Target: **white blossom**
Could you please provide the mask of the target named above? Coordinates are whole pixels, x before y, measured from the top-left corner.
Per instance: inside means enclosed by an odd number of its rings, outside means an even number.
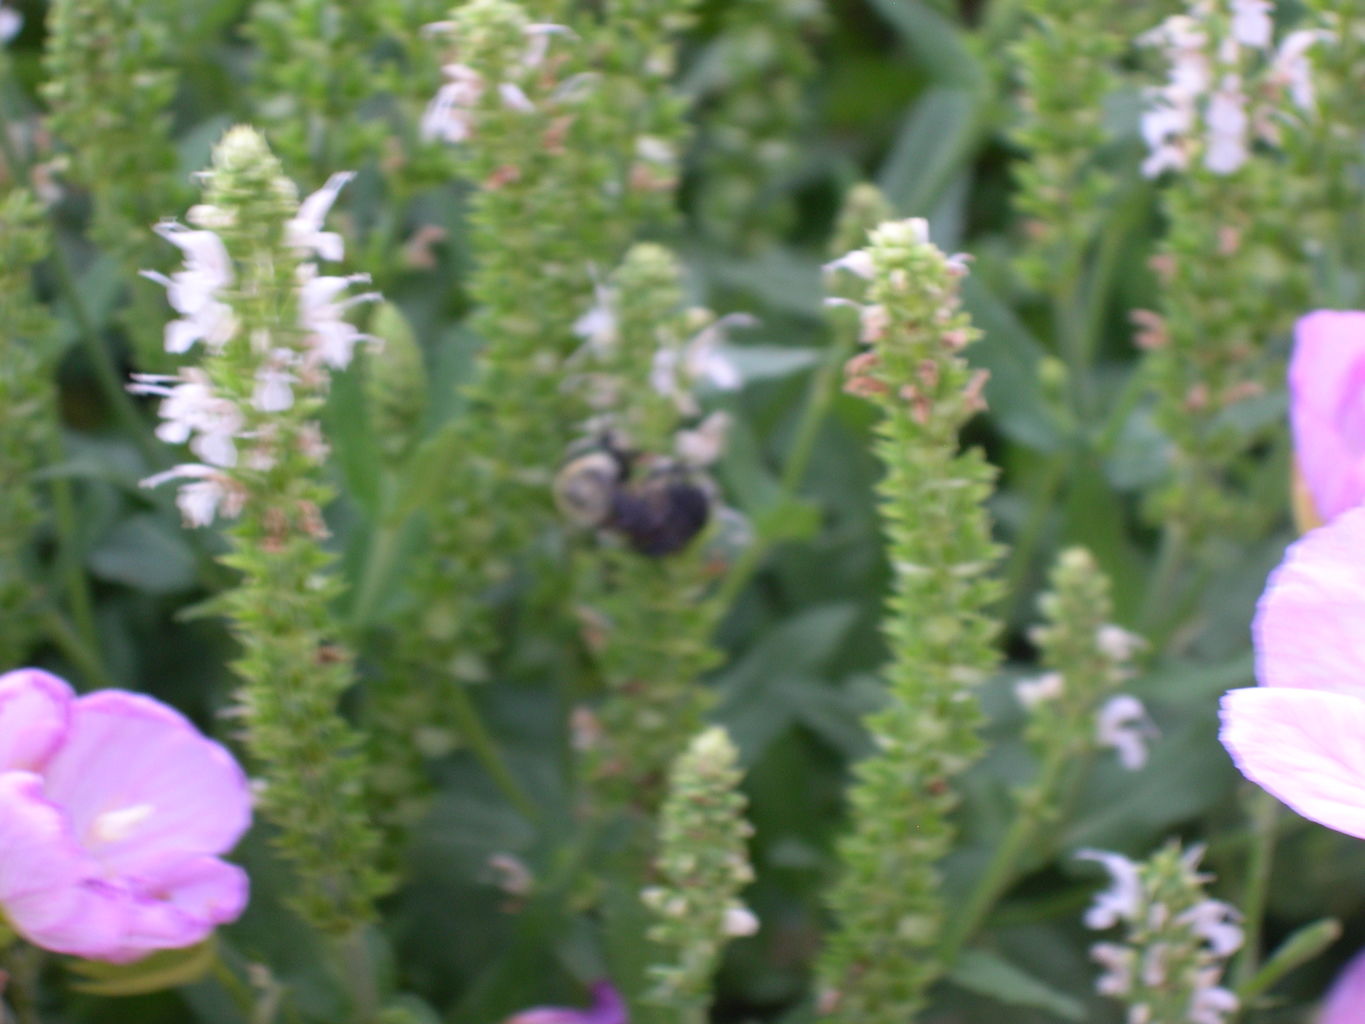
[[[1208,136],[1204,159],[1205,166],[1214,173],[1229,174],[1240,168],[1249,156],[1249,117],[1247,111],[1247,99],[1237,75],[1226,75],[1209,101],[1206,114]]]
[[[1101,864],[1109,872],[1113,885],[1097,894],[1094,902],[1085,914],[1083,920],[1087,927],[1094,929],[1106,929],[1114,926],[1121,920],[1136,921],[1142,908],[1143,891],[1138,864],[1121,854],[1100,850],[1084,849],[1077,852],[1076,857],[1083,860],[1092,860]]]
[[[241,411],[233,401],[216,393],[204,371],[188,366],[177,376],[135,374],[129,389],[132,393],[158,395],[165,399],[158,408],[162,421],[155,430],[156,436],[168,444],[182,444],[188,442],[191,450],[208,464],[217,467],[232,467],[237,461],[236,441],[241,435],[244,423]]]
[[[1064,691],[1064,677],[1058,672],[1049,672],[1033,678],[1018,681],[1014,687],[1014,694],[1021,705],[1026,708],[1032,708],[1044,702],[1060,697]]]
[[[293,394],[292,385],[298,378],[283,365],[265,364],[256,372],[256,384],[253,394],[252,403],[255,408],[264,413],[280,412],[289,409],[293,403]]]
[[[320,276],[315,265],[305,262],[298,269],[299,293],[299,323],[307,333],[306,345],[312,358],[310,365],[322,364],[335,369],[344,369],[350,362],[357,342],[376,340],[370,335],[363,333],[343,317],[344,311],[355,304],[379,300],[381,296],[376,291],[342,297],[353,283],[365,283],[369,281],[368,275]]]
[[[1129,771],[1139,771],[1146,763],[1148,755],[1147,744],[1158,734],[1141,702],[1131,695],[1121,694],[1109,699],[1101,708],[1096,719],[1096,741],[1100,746],[1114,749],[1122,766]]]
[[[719,459],[724,451],[731,419],[725,411],[717,410],[710,413],[696,428],[679,431],[675,439],[675,449],[682,462],[699,468],[711,465]]]
[[[723,929],[725,935],[729,937],[745,937],[754,935],[758,932],[760,925],[758,918],[745,906],[733,906],[726,909],[724,918]]]
[[[211,349],[217,351],[234,335],[236,324],[231,308],[219,298],[219,292],[233,281],[232,263],[225,246],[217,234],[208,230],[193,230],[175,222],[163,222],[153,229],[184,252],[184,268],[168,276],[152,271],[142,271],[144,276],[166,287],[168,303],[183,317],[167,323],[164,345],[167,351],[174,354],[186,353],[196,342],[202,341]]]
[[[175,479],[189,480],[178,491],[176,501],[187,526],[209,526],[218,515],[231,519],[240,514],[246,494],[225,473],[212,467],[199,464],[182,464],[140,481],[142,487],[150,488]]]
[[[1244,939],[1243,929],[1239,925],[1240,915],[1236,908],[1222,901],[1207,899],[1195,905],[1181,915],[1178,920],[1189,925],[1193,931],[1207,942],[1212,953],[1217,957],[1226,958],[1241,947]]]
[[[21,14],[8,6],[0,5],[0,43],[7,43],[17,35],[22,28],[23,18]]]
[[[439,89],[424,111],[419,129],[424,138],[435,139],[454,144],[466,141],[473,134],[474,112],[483,94],[484,85],[482,76],[472,68],[462,63],[451,63],[442,69],[447,80]]]
[[[1272,14],[1274,4],[1268,0],[1232,0],[1232,38],[1242,45],[1257,49],[1266,49],[1270,46],[1273,30]]]
[[[609,287],[597,281],[594,285],[595,303],[573,323],[573,333],[585,341],[585,347],[591,352],[601,355],[611,351],[618,339],[618,321],[615,309],[615,295]]]
[[[334,173],[322,187],[303,200],[295,217],[288,221],[285,228],[287,244],[303,252],[330,261],[340,260],[344,254],[344,243],[339,233],[322,231],[323,221],[333,205],[340,191],[354,176],[354,171]]]
[[[1198,975],[1197,987],[1192,995],[1187,1018],[1190,1024],[1223,1024],[1227,1014],[1235,1013],[1239,1008],[1239,1002],[1232,992],[1216,984],[1221,974],[1221,967],[1213,966],[1201,970]]]
[[[874,261],[871,253],[864,249],[855,249],[841,257],[823,265],[824,273],[831,274],[838,270],[845,270],[865,280],[871,280],[874,272]]]
[[[1112,943],[1097,943],[1090,948],[1091,958],[1105,968],[1096,982],[1096,989],[1099,994],[1120,997],[1131,993],[1133,982],[1133,970],[1136,958],[1135,951],[1125,946]]]
[[[1276,49],[1268,74],[1268,80],[1272,85],[1285,89],[1296,106],[1305,111],[1313,110],[1315,94],[1312,78],[1312,65],[1308,55],[1309,49],[1317,43],[1330,40],[1330,34],[1319,30],[1298,30],[1287,35]]]
[[[1145,639],[1139,635],[1113,624],[1105,624],[1097,630],[1095,639],[1097,649],[1112,661],[1119,662],[1127,661],[1147,646]]]

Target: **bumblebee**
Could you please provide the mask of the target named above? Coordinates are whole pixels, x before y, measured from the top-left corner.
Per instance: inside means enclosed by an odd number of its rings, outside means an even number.
[[[569,460],[559,471],[554,484],[555,502],[564,516],[582,527],[611,531],[626,540],[634,551],[650,557],[663,557],[682,550],[703,531],[711,517],[712,496],[687,468],[672,460],[628,454],[608,441]]]

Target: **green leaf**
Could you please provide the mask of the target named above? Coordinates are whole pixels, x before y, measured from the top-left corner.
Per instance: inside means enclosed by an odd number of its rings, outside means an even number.
[[[186,948],[159,951],[131,964],[116,964],[79,960],[68,961],[68,969],[81,979],[72,983],[74,989],[88,994],[104,996],[135,996],[164,990],[198,981],[211,970],[218,955],[214,938]]]
[[[1290,935],[1252,977],[1238,987],[1236,994],[1244,1006],[1271,987],[1286,974],[1320,955],[1340,938],[1342,933],[1341,923],[1335,919],[1329,918],[1314,922],[1299,929]]]
[[[1083,1005],[1076,1000],[1056,991],[1044,982],[993,953],[981,950],[970,950],[964,954],[948,974],[949,980],[966,990],[995,999],[1005,1004],[1045,1010],[1067,1021],[1082,1021],[1085,1017]]]
[[[948,17],[919,0],[871,0],[872,5],[896,28],[917,59],[936,83],[946,85],[950,84],[979,91],[984,88],[987,78],[984,67],[968,44],[966,33]]]
[[[97,577],[149,593],[161,594],[174,593],[192,589],[197,581],[194,555],[178,526],[156,514],[142,513],[120,521],[101,540],[88,557],[89,570]]]
[[[718,352],[738,370],[745,383],[782,378],[819,364],[823,355],[822,350],[806,347],[790,347],[778,345],[718,345]]]
[[[979,128],[982,103],[978,93],[958,87],[935,87],[926,92],[907,117],[878,175],[878,184],[896,209],[906,214],[927,215],[934,207],[940,195],[958,175],[974,151]]]

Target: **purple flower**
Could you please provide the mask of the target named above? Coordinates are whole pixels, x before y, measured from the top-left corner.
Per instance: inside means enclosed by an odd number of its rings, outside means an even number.
[[[1282,564],[1272,574],[1259,603],[1253,627],[1259,688],[1232,690],[1223,697],[1221,739],[1243,774],[1306,818],[1347,834],[1365,839],[1365,559],[1365,507],[1350,510],[1291,545]]]
[[[1365,361],[1365,312],[1320,310],[1299,319],[1295,329],[1295,343],[1289,369],[1290,413],[1297,464],[1319,519],[1326,521],[1365,501]]]
[[[216,857],[234,845],[251,821],[248,780],[225,749],[204,737],[175,710],[148,697],[110,689],[78,698],[63,680],[37,669],[21,669],[0,675],[0,912],[18,934],[49,951],[125,963],[159,949],[189,946],[206,938],[217,925],[236,919],[245,907],[248,885],[244,871]]]
[[[603,980],[592,984],[593,1005],[584,1011],[563,1007],[539,1007],[526,1010],[507,1018],[504,1024],[628,1024],[628,1017],[625,1004],[611,982]]]
[[[1317,1024],[1365,1024],[1365,951],[1353,959],[1337,978],[1323,1005]]]

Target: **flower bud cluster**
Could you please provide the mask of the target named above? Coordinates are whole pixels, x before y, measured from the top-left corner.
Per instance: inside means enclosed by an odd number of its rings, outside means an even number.
[[[333,370],[346,366],[364,335],[342,317],[347,306],[377,297],[345,294],[363,276],[324,276],[314,259],[337,260],[344,254],[341,237],[324,229],[323,220],[349,175],[337,175],[302,203],[259,133],[237,126],[219,142],[205,178],[205,202],[190,212],[191,228],[163,224],[160,232],[186,252],[185,268],[161,280],[179,317],[166,328],[167,349],[195,353],[200,361],[172,376],[139,376],[133,390],[162,397],[159,436],[170,442],[186,442],[201,461],[181,465],[146,481],[185,480],[177,500],[188,524],[203,525],[220,516],[239,519],[231,529],[232,550],[223,560],[242,577],[221,599],[243,653],[233,666],[243,683],[238,698],[249,748],[264,778],[260,807],[278,828],[278,843],[298,869],[296,904],[313,925],[330,932],[350,931],[372,914],[372,901],[386,884],[375,865],[377,837],[369,826],[363,797],[370,778],[357,738],[336,708],[352,679],[349,654],[334,641],[334,604],[339,588],[322,541],[327,533],[322,511],[331,496],[323,464],[327,451],[318,419]]]
[[[956,802],[953,780],[979,756],[981,712],[973,691],[996,665],[996,623],[986,612],[1000,591],[989,574],[997,557],[983,503],[991,492],[993,473],[978,450],[959,451],[958,431],[980,406],[983,377],[968,366],[960,352],[977,334],[960,308],[959,285],[967,267],[964,257],[946,255],[930,242],[924,220],[890,221],[870,231],[867,247],[851,252],[829,268],[863,283],[862,293],[834,304],[856,308],[868,349],[848,362],[846,390],[868,399],[882,411],[875,450],[887,469],[879,489],[894,581],[884,626],[891,653],[885,706],[865,719],[878,750],[858,765],[850,792],[851,824],[839,847],[843,873],[829,899],[839,922],[818,964],[825,1005],[834,1021],[885,1024],[912,1019],[944,965],[934,955],[946,914],[937,864],[951,846],[953,831],[947,815]]]
[[[739,754],[723,728],[712,727],[695,737],[673,764],[659,821],[658,883],[641,894],[654,919],[648,937],[662,949],[663,960],[650,969],[656,984],[648,997],[650,1002],[677,1011],[679,1020],[699,1019],[709,1003],[712,979],[722,948],[730,938],[751,935],[758,931],[758,921],[738,898],[740,890],[754,879],[745,844],[753,829],[744,818],[745,799],[738,789],[742,774],[737,764]]]
[[[1139,637],[1107,621],[1113,612],[1109,583],[1087,550],[1075,548],[1063,552],[1052,572],[1049,591],[1038,602],[1048,622],[1031,630],[1030,637],[1041,648],[1047,673],[1015,684],[1016,698],[1029,710],[1028,741],[1041,758],[1071,761],[1097,746],[1113,749],[1126,770],[1135,771],[1146,765],[1148,742],[1156,735],[1141,702],[1134,696],[1114,693],[1132,674],[1132,659],[1146,644]]]
[[[1113,852],[1081,850],[1077,857],[1098,862],[1110,873],[1111,887],[1099,893],[1084,918],[1088,928],[1107,929],[1122,924],[1126,930],[1122,942],[1102,942],[1092,946],[1091,955],[1104,969],[1095,986],[1100,993],[1125,1002],[1129,1024],[1153,1024],[1164,1021],[1187,1021],[1193,1024],[1223,1024],[1240,1008],[1235,994],[1219,985],[1226,960],[1243,945],[1239,911],[1228,903],[1208,898],[1202,889],[1212,878],[1195,870],[1204,851],[1198,846],[1185,851],[1172,843],[1142,863]]]

